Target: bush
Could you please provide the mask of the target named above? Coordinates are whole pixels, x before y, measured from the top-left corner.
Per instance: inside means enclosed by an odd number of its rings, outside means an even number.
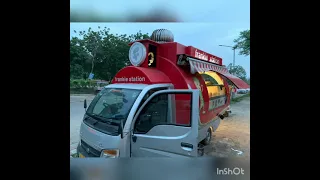
[[[70,88],[79,88],[80,87],[79,82],[78,80],[70,80]]]
[[[71,79],[70,82],[70,88],[90,88],[95,87],[94,82],[90,80],[80,79]]]
[[[80,88],[87,88],[88,82],[87,80],[81,79],[79,81]]]
[[[88,86],[91,88],[97,87],[95,86],[97,85],[95,81],[91,80],[88,81]]]
[[[83,89],[94,88],[98,86],[102,87],[108,84],[109,83],[102,83],[96,84],[98,83],[94,80],[78,79],[70,79],[70,88],[73,89],[79,89],[79,88]]]
[[[250,92],[248,92],[248,93],[239,97],[237,97],[231,100],[231,104],[236,103],[234,102],[239,102],[245,98],[248,97],[250,97]]]

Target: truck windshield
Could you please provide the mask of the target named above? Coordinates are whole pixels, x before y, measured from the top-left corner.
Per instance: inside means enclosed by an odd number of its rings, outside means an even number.
[[[109,88],[105,88],[94,98],[87,110],[85,113],[97,122],[89,121],[93,123],[86,122],[92,127],[103,132],[110,134],[110,133],[114,134],[120,123],[120,120],[123,120],[123,125],[125,122],[135,101],[139,94],[140,94],[141,90],[131,89]],[[108,126],[109,128],[103,128],[103,126]],[[113,129],[111,126],[115,126]],[[99,124],[96,123],[99,122]]]

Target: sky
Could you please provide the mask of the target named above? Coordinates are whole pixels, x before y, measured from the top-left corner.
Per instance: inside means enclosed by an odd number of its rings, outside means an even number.
[[[154,30],[162,28],[170,30],[174,35],[175,41],[187,46],[193,46],[199,49],[222,58],[224,66],[233,62],[233,52],[231,48],[223,47],[218,45],[225,45],[234,46],[233,40],[238,37],[240,32],[244,30],[250,29],[250,0],[199,0],[195,1],[169,0],[145,0],[134,1],[122,0],[90,0],[71,0],[70,5],[71,9],[90,9],[103,14],[111,14],[117,17],[125,17],[120,14],[128,14],[128,11],[133,12],[147,12],[157,7],[164,8],[175,14],[183,22],[175,23],[110,23],[97,23],[93,22],[87,23],[70,23],[70,37],[75,36],[74,30],[78,31],[82,30],[86,30],[90,27],[94,30],[98,30],[98,26],[103,27],[108,27],[112,33],[123,34],[134,34],[140,30],[144,33],[151,35]],[[246,70],[248,78],[250,76],[250,56],[239,55],[236,49],[235,64],[240,65]]]

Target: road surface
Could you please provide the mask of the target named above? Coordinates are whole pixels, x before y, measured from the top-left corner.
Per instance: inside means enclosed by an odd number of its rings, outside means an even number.
[[[245,158],[246,160],[250,160],[250,97],[246,97],[239,102],[231,104],[231,108],[232,114],[227,118],[221,121],[221,123],[216,132],[213,133],[212,141],[211,144],[205,147],[205,154],[210,156],[227,157],[234,157],[239,156]]]

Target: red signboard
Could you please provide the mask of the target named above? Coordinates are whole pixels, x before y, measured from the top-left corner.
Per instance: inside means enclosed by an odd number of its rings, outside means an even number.
[[[130,66],[129,66],[120,70],[113,79],[111,83],[121,83],[140,84],[150,84],[165,83],[169,83],[171,82],[169,78],[162,72],[156,69],[148,69],[140,67]]]
[[[222,58],[218,57],[214,55],[210,54],[198,49],[191,46],[188,46],[186,49],[186,54],[195,58],[211,63],[222,65]]]

